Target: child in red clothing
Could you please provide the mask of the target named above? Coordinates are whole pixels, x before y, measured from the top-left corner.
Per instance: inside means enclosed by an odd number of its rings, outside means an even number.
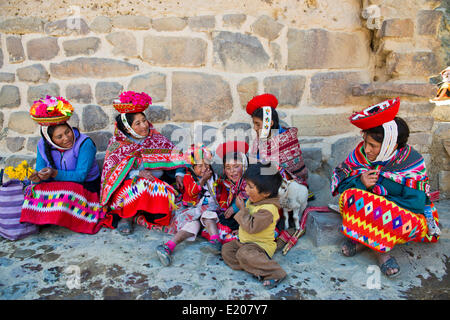
[[[219,208],[216,198],[216,176],[213,171],[210,164],[212,157],[211,152],[203,147],[191,147],[190,154],[190,159],[191,165],[183,179],[183,190],[182,207],[174,213],[175,224],[177,232],[168,242],[158,246],[156,250],[161,263],[165,266],[171,265],[172,259],[172,254],[176,246],[185,240],[194,241],[201,228],[202,224],[211,236],[209,242],[215,253],[220,254],[221,247],[217,227],[218,217],[216,212]]]

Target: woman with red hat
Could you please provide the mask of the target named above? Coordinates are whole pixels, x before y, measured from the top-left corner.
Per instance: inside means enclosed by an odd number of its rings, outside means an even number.
[[[175,207],[175,198],[177,191],[167,181],[176,180],[177,187],[181,187],[184,173],[185,163],[182,155],[175,151],[173,143],[154,129],[143,113],[151,103],[151,97],[144,93],[136,93],[131,90],[120,94],[120,100],[116,100],[113,105],[119,113],[116,118],[116,127],[113,136],[109,142],[105,157],[101,179],[101,204],[106,207],[108,211],[105,223],[110,228],[117,228],[122,235],[132,234],[134,221],[149,228],[167,226],[171,220],[172,211]]]
[[[332,178],[331,190],[333,195],[340,194],[339,209],[343,219],[341,231],[348,239],[342,246],[342,253],[346,256],[352,256],[367,247],[376,252],[381,270],[387,277],[399,275],[400,268],[395,258],[390,256],[388,252],[396,245],[412,241],[417,242],[437,242],[440,234],[437,211],[429,198],[430,187],[423,157],[408,144],[409,128],[403,119],[396,117],[401,101],[397,99],[387,100],[354,114],[350,118],[351,123],[362,129],[363,139],[345,161],[335,168]]]
[[[21,217],[21,222],[27,222],[40,225],[51,224],[62,226],[76,232],[92,234],[97,232],[101,227],[100,221],[104,215],[103,210],[99,204],[100,178],[100,172],[95,158],[96,152],[96,146],[89,137],[79,132],[78,128],[73,128],[67,123],[73,112],[73,108],[70,103],[61,97],[46,96],[46,98],[34,102],[30,110],[31,118],[39,124],[42,137],[39,141],[37,147],[36,171],[29,178],[35,185],[30,186],[26,189],[24,202]]]
[[[253,127],[258,137],[253,142],[249,154],[250,162],[262,161],[275,163],[280,165],[282,177],[288,180],[294,179],[299,183],[307,186],[308,172],[303,159],[301,150],[297,135],[298,129],[294,127],[284,128],[280,125],[277,111],[278,99],[273,95],[268,93],[256,96],[247,103],[246,111],[252,117]],[[314,196],[310,191],[310,199]]]

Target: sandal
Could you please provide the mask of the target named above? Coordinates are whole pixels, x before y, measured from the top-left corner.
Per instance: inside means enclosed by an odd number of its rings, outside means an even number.
[[[280,279],[268,279],[263,281],[269,281],[269,284],[264,284],[263,282],[263,286],[267,289],[271,289],[275,287],[285,279],[285,277],[284,277]]]
[[[129,219],[121,219],[118,224],[118,230],[121,235],[129,235],[133,233],[133,228],[132,221]]]
[[[380,266],[380,268],[381,272],[389,278],[393,278],[399,275],[400,273],[400,268],[395,258],[393,257],[391,257]],[[391,274],[387,274],[387,271],[390,269],[397,269],[399,270],[395,273]]]

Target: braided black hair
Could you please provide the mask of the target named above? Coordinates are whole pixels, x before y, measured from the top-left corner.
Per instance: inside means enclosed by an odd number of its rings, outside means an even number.
[[[272,118],[273,124],[271,127],[271,129],[278,129],[280,128],[279,123],[279,117],[277,111],[272,106],[271,108],[272,114]],[[253,117],[251,118],[255,117],[261,120],[263,120],[263,108],[259,108],[255,110],[251,116]]]
[[[130,134],[124,125],[121,118],[121,114],[118,114],[115,118],[119,130],[126,135],[130,135]],[[126,113],[125,116],[127,121],[130,126],[131,127],[136,115],[140,113],[141,114],[145,116],[146,115],[142,112],[137,112],[139,113]]]

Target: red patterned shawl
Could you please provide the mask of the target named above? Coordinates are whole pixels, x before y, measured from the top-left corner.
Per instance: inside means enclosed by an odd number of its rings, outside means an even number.
[[[171,141],[162,135],[149,123],[150,127],[150,131],[148,136],[142,144],[137,144],[120,131],[116,124],[114,135],[110,140],[107,149],[103,166],[101,181],[101,205],[105,205],[109,200],[114,192],[124,180],[131,169],[143,163],[145,168],[170,170],[185,166],[185,162],[183,156],[175,152],[174,145]]]

